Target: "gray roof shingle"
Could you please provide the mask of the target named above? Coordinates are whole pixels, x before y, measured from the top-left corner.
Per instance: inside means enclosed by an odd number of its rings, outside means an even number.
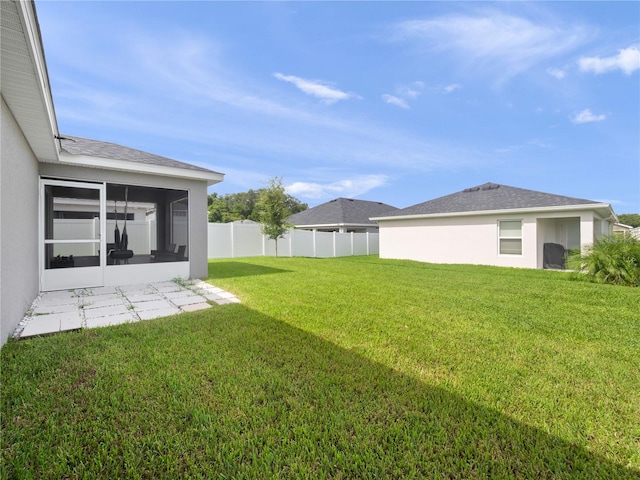
[[[492,183],[485,184],[465,189],[461,191],[395,211],[386,216],[399,216],[456,213],[502,210],[584,205],[601,203],[588,200],[569,197],[513,187]]]
[[[150,153],[116,144],[66,135],[61,135],[60,140],[61,146],[63,150],[72,155],[84,155],[110,159],[128,161],[142,164],[153,165],[198,171],[200,172],[217,173],[211,170]]]
[[[298,226],[317,225],[376,225],[376,222],[370,220],[371,217],[386,215],[398,209],[397,208],[380,202],[350,199],[348,198],[338,198],[296,214],[289,217],[288,221],[294,225]]]

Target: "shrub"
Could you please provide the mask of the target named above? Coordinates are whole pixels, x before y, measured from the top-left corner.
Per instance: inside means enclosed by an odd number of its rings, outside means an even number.
[[[640,241],[629,235],[613,235],[602,237],[585,249],[584,254],[573,250],[568,256],[568,266],[578,272],[581,277],[585,277],[597,283],[604,283],[617,285],[640,286]]]

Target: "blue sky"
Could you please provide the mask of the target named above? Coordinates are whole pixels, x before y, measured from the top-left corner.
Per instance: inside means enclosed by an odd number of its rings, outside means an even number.
[[[271,177],[282,177],[289,193],[312,206],[340,196],[380,201],[402,208],[487,182],[611,203],[617,213],[640,213],[640,5],[636,2],[185,2],[36,2],[60,133],[118,143],[226,173],[225,181],[208,189],[223,194],[262,188]]]

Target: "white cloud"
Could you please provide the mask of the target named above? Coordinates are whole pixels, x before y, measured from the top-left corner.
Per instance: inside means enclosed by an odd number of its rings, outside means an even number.
[[[386,103],[406,109],[410,109],[409,100],[414,100],[421,94],[424,87],[424,83],[420,81],[415,81],[408,84],[400,85],[395,88],[396,95],[387,94],[383,94],[382,98]]]
[[[323,82],[316,80],[309,80],[290,75],[284,75],[280,73],[274,73],[273,76],[280,80],[291,83],[303,92],[309,95],[319,98],[327,104],[331,104],[342,100],[346,100],[354,97],[353,94],[347,93],[332,87]]]
[[[389,94],[383,94],[382,97],[385,103],[386,103],[400,107],[406,109],[410,109],[410,107],[407,102],[403,99]]]
[[[286,192],[291,195],[304,198],[311,198],[315,199],[340,196],[351,198],[365,193],[375,188],[386,184],[388,177],[385,175],[366,175],[356,177],[352,179],[342,180],[327,184],[303,182],[296,182],[286,187]]]
[[[461,85],[457,84],[458,83],[454,83],[443,87],[443,91],[448,94],[453,92],[461,88]]]
[[[604,114],[597,115],[593,114],[590,109],[585,109],[571,116],[570,115],[570,120],[574,123],[578,124],[594,122],[603,121],[608,117]]]
[[[547,68],[547,73],[555,78],[560,80],[565,78],[567,74],[564,70],[556,68]]]
[[[589,35],[588,31],[580,26],[556,24],[551,18],[537,23],[532,20],[495,11],[489,11],[478,15],[453,14],[425,20],[413,20],[400,23],[396,26],[397,38],[405,38],[417,40],[430,49],[435,51],[452,52],[460,58],[459,64],[476,75],[479,73],[496,79],[497,85],[527,70],[534,65],[547,59],[569,52],[582,43]]]
[[[401,85],[396,88],[396,93],[400,96],[406,98],[412,99],[416,98],[421,94],[424,87],[424,83],[420,81],[415,81],[407,85]]]
[[[580,70],[584,72],[591,72],[597,74],[603,73],[618,69],[629,75],[640,68],[640,47],[632,46],[624,49],[620,49],[617,55],[606,57],[586,57],[580,58],[578,62]]]

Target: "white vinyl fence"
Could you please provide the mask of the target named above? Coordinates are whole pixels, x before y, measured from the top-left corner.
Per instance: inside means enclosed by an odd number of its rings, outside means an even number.
[[[100,239],[100,226],[99,219],[54,219],[54,236],[55,240],[78,239]],[[128,248],[137,253],[149,253],[151,249],[157,248],[155,221],[130,221],[126,223],[129,242]],[[99,244],[63,244],[56,245],[56,254],[67,255],[98,255]],[[106,220],[106,243],[114,243],[115,220]],[[121,233],[124,227],[124,222],[119,220],[118,226]]]
[[[278,239],[278,255],[285,257],[301,256],[322,258],[359,255],[373,255],[379,253],[378,233],[341,233],[317,232],[292,229],[283,238]],[[257,224],[219,223],[208,223],[208,258],[230,258],[252,256],[276,256],[275,242],[261,233],[261,226]]]

